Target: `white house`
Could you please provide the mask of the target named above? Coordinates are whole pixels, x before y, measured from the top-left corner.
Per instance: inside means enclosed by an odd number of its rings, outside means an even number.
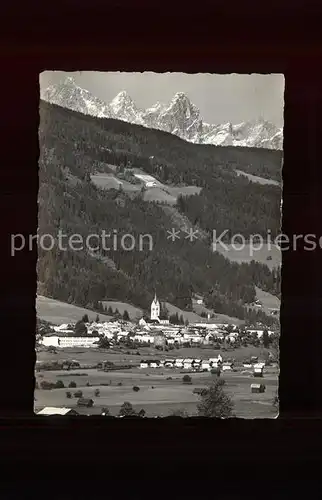
[[[75,331],[70,327],[72,326],[67,324],[63,324],[58,326],[53,326],[54,331],[60,333],[72,333]]]
[[[222,359],[223,360],[221,355],[220,354],[216,357],[218,358],[211,358],[210,357],[209,362],[213,362],[218,363],[218,362],[222,363]]]
[[[201,369],[204,370],[206,370],[210,371],[211,369],[211,367],[209,361],[204,361],[206,360],[202,361],[201,365]]]
[[[119,331],[117,334],[117,338],[118,340],[122,338],[127,337],[129,332],[125,331]]]
[[[253,370],[254,376],[263,376],[263,372],[265,364],[266,363],[257,363],[253,365]]]
[[[202,296],[198,294],[194,294],[194,295],[193,299],[192,299],[194,303],[199,305],[203,305],[203,298]]]
[[[160,325],[169,325],[170,321],[169,323],[169,319],[160,319]]]
[[[205,322],[199,323],[194,323],[193,326],[199,328],[204,328],[212,330],[217,330],[219,327],[219,325],[214,323],[210,323],[206,320]]]
[[[263,369],[265,365],[265,363],[263,362],[258,362],[260,363],[255,363],[253,367],[255,368],[253,369]]]
[[[37,413],[37,415],[54,416],[60,415],[64,416],[71,415],[78,415],[78,413],[74,410],[69,408],[51,407],[46,407]]]
[[[203,339],[200,335],[191,334],[189,337],[189,340],[193,343],[201,343]]]
[[[145,185],[145,187],[155,187],[159,185],[155,178],[149,175],[141,174],[134,174],[135,177],[142,181]]]
[[[252,334],[250,335],[256,334],[259,339],[263,334],[263,330],[247,330],[246,333],[248,334]]]
[[[206,334],[203,338],[203,344],[207,345],[208,344],[212,342],[214,338],[213,335],[213,333],[210,333]]]
[[[192,366],[194,370],[195,370],[199,371],[201,368],[201,360],[197,359],[196,358],[193,362]]]
[[[42,340],[41,343],[46,346],[51,346],[64,348],[73,347],[91,347],[96,345],[99,341],[99,337],[88,337],[64,336],[64,334],[54,335],[56,334],[50,335],[45,335]]]
[[[154,336],[150,335],[143,334],[138,334],[133,337],[134,340],[139,342],[140,343],[154,343]]]
[[[211,358],[210,357],[209,362],[212,367],[217,367],[220,362],[221,364],[221,361],[217,358]]]
[[[256,333],[258,338],[261,338],[263,334],[264,330],[260,329],[262,330],[256,329],[250,329],[252,330],[247,330],[246,334],[247,333],[250,334],[254,334]],[[273,334],[273,331],[272,330],[268,330],[268,334],[269,336]]]
[[[141,361],[140,364],[140,368],[144,369],[149,367],[149,365],[147,361]]]

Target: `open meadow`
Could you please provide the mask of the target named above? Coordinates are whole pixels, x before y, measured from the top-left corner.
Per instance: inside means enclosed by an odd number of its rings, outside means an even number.
[[[238,175],[241,175],[246,177],[252,182],[258,183],[262,185],[273,185],[278,186],[281,184],[280,183],[272,179],[269,179],[254,175],[244,172],[240,170],[237,169],[235,170]]]
[[[78,409],[83,414],[100,414],[102,408],[107,407],[112,415],[116,415],[124,401],[130,402],[136,410],[144,409],[148,417],[167,416],[176,410],[184,410],[191,416],[196,415],[199,397],[192,391],[196,388],[206,387],[217,377],[208,372],[201,372],[188,373],[191,377],[191,384],[184,384],[182,378],[184,373],[176,368],[140,369],[137,365],[143,357],[155,358],[194,357],[208,358],[219,354],[213,349],[186,348],[166,353],[157,353],[152,349],[144,348],[137,354],[81,349],[58,350],[57,354],[41,351],[37,353],[38,361],[63,360],[70,359],[77,360],[81,367],[76,370],[36,371],[36,378],[38,385],[43,381],[52,382],[63,381],[65,388],[48,390],[35,389],[35,411],[39,410],[45,406],[57,406],[76,407],[77,398],[73,397],[69,399],[65,396],[67,391],[73,394],[78,390],[82,391],[84,397],[93,399],[94,404],[93,408]],[[265,350],[260,348],[241,348],[225,352],[224,359],[236,359],[236,371],[222,372],[221,376],[226,382],[225,389],[232,397],[235,407],[235,415],[242,418],[270,418],[276,416],[276,411],[273,406],[273,399],[277,389],[278,379],[277,368],[267,366],[263,379],[255,379],[250,370],[243,367],[241,362],[252,355],[265,356]],[[117,365],[126,364],[133,364],[133,368],[107,372],[93,368],[87,368],[103,360],[110,361]],[[267,386],[265,393],[252,395],[250,385],[259,381]],[[77,388],[68,388],[70,382],[76,382]],[[141,388],[136,392],[132,390],[134,386]],[[96,389],[100,392],[99,396],[95,396]]]
[[[282,259],[281,251],[273,242],[270,244],[264,244],[260,246],[254,243],[253,248],[249,243],[242,246],[236,241],[235,245],[228,244],[222,245],[218,241],[215,250],[222,254],[226,258],[234,262],[241,263],[249,263],[253,260],[266,265],[271,271],[273,268],[277,268],[281,265]]]
[[[90,348],[63,348],[65,349],[56,348],[56,353],[44,349],[37,351],[37,361],[42,362],[61,362],[67,360],[76,360],[80,363],[80,367],[91,366],[103,361],[110,361],[117,365],[128,364],[139,364],[141,360],[146,358],[153,359],[197,358],[204,359],[213,358],[217,357],[219,353],[223,356],[223,361],[227,360],[234,359],[236,363],[241,363],[246,359],[250,359],[251,356],[256,356],[262,359],[266,358],[270,350],[262,347],[256,347],[252,346],[235,348],[229,348],[224,353],[222,349],[215,349],[210,346],[206,347],[184,347],[166,352],[156,350],[154,347],[141,347],[137,349],[117,348],[106,349]]]
[[[171,205],[176,205],[178,195],[189,196],[200,192],[201,188],[197,186],[169,186],[162,183],[151,176],[149,176],[156,186],[151,187],[146,187],[144,191],[144,200],[147,201],[162,202]],[[123,191],[127,193],[139,193],[144,185],[144,182],[133,184],[123,179],[120,179],[115,175],[111,173],[97,173],[92,175],[91,174],[91,179],[94,184],[101,189],[118,189],[122,188]],[[135,169],[135,172],[146,176],[145,172],[139,169]]]
[[[84,313],[88,315],[90,321],[94,321],[97,315],[97,313],[85,308],[80,307],[39,295],[38,294],[36,301],[37,317],[50,323],[56,325],[75,323],[83,317]],[[110,321],[111,317],[100,313],[100,321]]]
[[[261,301],[262,305],[267,309],[279,309],[280,307],[280,302],[279,298],[257,287],[255,287],[256,293],[256,298]]]

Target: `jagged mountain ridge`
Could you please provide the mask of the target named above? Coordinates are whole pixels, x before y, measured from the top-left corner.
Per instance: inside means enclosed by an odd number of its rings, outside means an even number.
[[[46,101],[79,112],[103,118],[113,118],[122,120],[127,122],[161,130],[174,134],[185,140],[195,143],[228,146],[259,147],[270,149],[282,149],[283,143],[283,131],[271,123],[263,120],[258,120],[251,122],[243,122],[235,125],[230,123],[215,125],[203,122],[199,109],[191,102],[186,94],[182,92],[176,93],[169,104],[158,103],[147,109],[139,109],[126,91],[122,91],[108,104],[77,85],[72,77],[68,77],[65,81],[41,90],[41,98]]]

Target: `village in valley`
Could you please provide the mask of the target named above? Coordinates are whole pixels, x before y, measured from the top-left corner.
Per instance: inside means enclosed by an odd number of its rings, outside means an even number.
[[[44,321],[38,321],[36,349],[37,353],[35,397],[35,412],[40,415],[89,415],[162,417],[173,416],[197,416],[200,400],[214,381],[221,380],[234,406],[234,416],[245,418],[273,417],[277,415],[278,357],[279,330],[260,324],[251,326],[229,323],[220,323],[209,315],[200,322],[185,321],[177,315],[168,320],[162,313],[162,304],[155,294],[149,314],[133,321],[126,310],[109,321],[101,321],[98,314],[95,320],[89,320],[87,313],[75,323],[55,325]],[[203,298],[199,295],[194,298],[195,304],[202,305]]]
[[[279,339],[279,315],[281,295],[281,250],[279,240],[282,202],[283,120],[284,75],[207,75],[107,72],[66,73],[46,71],[40,75],[39,178],[39,224],[38,233],[36,353],[34,411],[39,416],[68,415],[153,418],[179,417],[246,418],[275,418],[278,413]],[[253,91],[258,88],[267,89],[261,104]],[[275,103],[264,110],[273,95]],[[15,254],[21,251],[20,245],[13,248]]]

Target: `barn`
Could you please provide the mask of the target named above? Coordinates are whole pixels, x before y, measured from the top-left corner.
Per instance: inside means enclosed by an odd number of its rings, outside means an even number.
[[[251,392],[254,393],[264,393],[266,388],[264,384],[251,384]]]
[[[263,377],[263,375],[264,363],[257,363],[253,365],[253,373],[254,377]]]
[[[94,403],[95,402],[91,399],[83,398],[79,398],[77,402],[77,406],[92,407]]]

